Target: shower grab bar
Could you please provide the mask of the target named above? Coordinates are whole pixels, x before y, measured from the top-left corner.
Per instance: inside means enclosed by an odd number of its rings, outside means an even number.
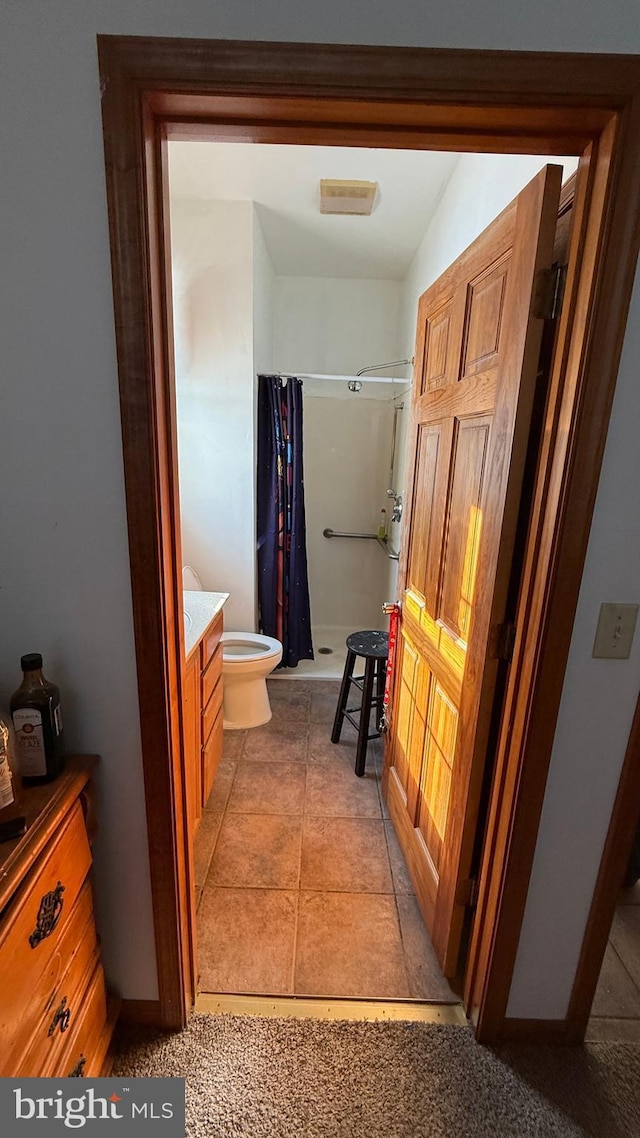
[[[384,550],[386,553],[388,558],[395,561],[399,561],[400,554],[392,549],[388,544],[387,540],[377,537],[377,540],[379,544]]]
[[[360,533],[339,531],[335,531],[330,528],[325,528],[322,535],[326,538],[332,538],[336,537],[341,538],[369,539],[374,540],[378,540],[378,535],[375,533]]]
[[[332,538],[336,537],[341,538],[376,540],[380,546],[385,552],[390,559],[398,561],[400,555],[389,546],[387,540],[382,538],[376,533],[360,533],[341,531],[336,531],[328,527],[323,530],[323,536],[326,538]]]

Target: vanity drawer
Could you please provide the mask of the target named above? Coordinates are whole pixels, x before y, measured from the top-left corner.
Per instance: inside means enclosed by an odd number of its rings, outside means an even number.
[[[223,714],[221,705],[218,714],[214,721],[206,742],[203,748],[202,773],[203,799],[203,806],[205,805],[211,793],[219,764],[221,759],[223,746]]]
[[[204,708],[202,719],[202,737],[205,747],[217,717],[221,713],[223,698],[223,687],[220,677],[211,696]]]
[[[222,675],[222,644],[219,642],[210,661],[208,666],[201,676],[201,706],[205,709]]]
[[[65,821],[41,854],[3,915],[0,937],[0,955],[2,962],[0,973],[0,1038],[4,1041],[15,1038],[25,1022],[25,1008],[29,1007],[34,992],[40,990],[44,977],[57,968],[53,956],[61,951],[75,906],[91,864],[91,855],[81,806],[77,801]]]
[[[223,618],[222,613],[219,613],[206,632],[202,642],[202,671],[206,670],[220,642],[223,630]]]
[[[56,950],[50,958],[47,966],[34,986],[29,992],[10,1033],[3,1037],[2,1060],[0,1064],[0,1076],[11,1076],[17,1073],[26,1076],[39,1074],[40,1064],[33,1059],[34,1048],[45,1054],[51,1045],[48,1033],[55,1013],[62,1001],[66,999],[65,1008],[69,1008],[69,1025],[77,1010],[76,997],[79,985],[87,970],[90,960],[99,952],[94,920],[91,885],[87,880],[78,898]],[[25,1056],[31,1057],[27,1063]]]

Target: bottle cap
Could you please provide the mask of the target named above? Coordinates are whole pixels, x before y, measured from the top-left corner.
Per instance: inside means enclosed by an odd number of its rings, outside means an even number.
[[[38,653],[32,653],[21,656],[21,667],[24,672],[41,669],[43,665],[42,655]]]

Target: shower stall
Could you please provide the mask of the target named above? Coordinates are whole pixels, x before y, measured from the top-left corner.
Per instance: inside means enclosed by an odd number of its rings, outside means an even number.
[[[337,679],[342,673],[345,660],[345,639],[350,633],[363,629],[387,629],[387,620],[382,611],[382,603],[395,595],[399,525],[391,517],[402,509],[398,478],[402,476],[408,381],[361,377],[303,377],[304,456],[307,550],[314,660],[301,662],[295,670],[281,670],[278,675]]]

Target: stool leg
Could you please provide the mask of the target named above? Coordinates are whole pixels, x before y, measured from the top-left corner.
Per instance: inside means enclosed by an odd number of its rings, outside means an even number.
[[[376,718],[376,729],[379,733],[380,723],[384,709],[383,705],[386,677],[387,658],[379,658],[376,662],[376,695],[378,703]]]
[[[332,744],[338,743],[340,739],[344,713],[347,704],[352,676],[356,659],[356,654],[348,649],[345,665],[338,701],[331,737]]]
[[[355,772],[358,777],[362,777],[365,772],[366,756],[371,714],[371,707],[375,674],[375,658],[371,657],[366,659],[362,698],[355,765]]]

